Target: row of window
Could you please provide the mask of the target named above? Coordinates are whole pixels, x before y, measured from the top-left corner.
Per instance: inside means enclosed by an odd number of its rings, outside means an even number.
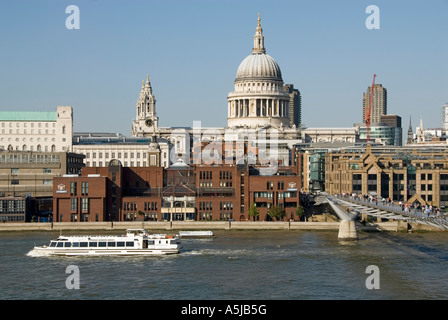
[[[78,192],[78,183],[76,182],[70,182],[70,195],[73,196],[77,196]],[[81,195],[83,196],[87,196],[89,192],[89,183],[87,182],[81,182]]]
[[[15,151],[13,150],[20,151],[34,151],[43,152],[41,151],[48,152],[56,152],[56,146],[54,145],[50,146],[52,147],[46,146],[42,147],[40,144],[36,146],[36,150],[34,150],[34,145],[28,146],[26,144],[22,145],[22,147],[17,146],[14,148],[11,144],[6,147],[6,149],[9,151]],[[0,150],[5,148],[4,146],[0,146]]]
[[[11,174],[14,175],[15,175],[20,173],[20,169],[18,168],[11,168]],[[50,168],[43,168],[43,173],[46,174],[50,174],[52,173],[52,169]]]
[[[81,211],[84,212],[88,212],[89,210],[89,198],[81,198]],[[78,211],[78,198],[71,198],[71,211]]]
[[[25,220],[25,215],[9,215],[7,216],[0,216],[0,221],[3,222],[24,222]]]
[[[269,190],[274,190],[274,182],[270,181],[267,181],[266,184],[266,189]],[[280,190],[284,190],[284,182],[280,181],[278,181],[277,184],[277,189]]]
[[[278,199],[280,199],[292,197],[297,197],[297,192],[295,191],[289,191],[285,192],[278,192]],[[254,192],[254,197],[257,198],[265,198],[272,199],[274,193],[272,192]]]
[[[433,174],[427,173],[429,174],[424,173],[420,175],[420,180],[433,180]],[[404,174],[395,174],[394,172],[393,176],[393,180],[396,181],[400,181],[404,180]],[[370,180],[377,180],[377,174],[368,174],[367,179]],[[353,180],[362,180],[362,174],[353,174],[353,177],[352,175]],[[443,180],[448,179],[448,175],[446,174],[441,174],[439,179]],[[409,181],[411,178],[415,179],[415,175],[409,175],[408,173],[407,178]]]
[[[220,171],[219,174],[219,178],[222,179],[232,179],[232,171]]]
[[[52,184],[52,179],[43,179],[42,181],[42,185],[49,186],[53,185]],[[10,182],[11,185],[20,185],[20,180],[18,179],[11,179]]]
[[[41,134],[50,134],[50,131],[47,129],[44,131],[40,129],[38,129],[36,133],[34,129],[31,129],[29,133],[27,129],[23,129],[23,131],[19,129],[16,129],[16,130],[14,133],[12,128],[7,131],[6,129],[2,129],[2,134],[7,134],[5,133],[12,134],[36,134],[34,133]],[[54,128],[51,132],[51,134],[55,135],[56,134],[56,130]]]
[[[141,212],[124,212],[123,215],[125,221],[134,221],[141,216]],[[146,221],[158,221],[157,212],[144,212],[143,215],[143,219]]]
[[[109,166],[110,161],[106,161],[104,162],[100,161],[97,163],[96,161],[90,162],[91,161],[86,161],[86,167],[90,167],[91,166],[96,168],[98,163],[98,167],[103,167],[103,163],[105,168],[106,167]],[[147,166],[147,162],[146,161],[140,162],[141,161],[133,162],[135,161],[130,161],[130,167],[135,167],[133,166],[140,167],[145,167]],[[124,161],[123,164],[124,167],[128,167],[128,163],[129,164],[127,161]],[[166,162],[164,162],[164,166],[166,166]]]
[[[102,159],[103,157],[103,153],[101,152],[92,152],[92,158],[95,159],[97,158],[97,154],[98,155],[98,159]],[[121,158],[122,158],[122,152],[116,152],[118,153],[112,152],[110,154],[112,159],[116,159],[115,155],[117,154],[117,158]],[[135,154],[137,159],[139,159],[142,154],[142,158],[146,159],[146,152],[140,153],[141,152],[136,152]],[[129,152],[131,153],[125,152],[123,153],[125,158],[134,158],[134,152]],[[109,157],[109,152],[105,152],[104,154],[104,158],[108,159]],[[90,152],[86,152],[86,158],[90,158]],[[130,157],[127,156],[130,155]]]
[[[212,173],[214,172],[210,171],[200,171],[199,174],[199,179],[210,180],[212,179]]]
[[[26,201],[24,200],[0,200],[0,213],[6,213],[10,214],[21,213],[25,213],[26,205]]]
[[[28,127],[28,125],[33,128],[35,126],[36,122],[23,122],[19,121],[15,122],[3,122],[2,120],[2,128],[3,128],[7,127],[6,123],[9,123],[9,127],[13,127],[13,123],[16,123],[16,127],[20,128],[22,124],[24,128]],[[52,126],[49,125],[49,122],[37,122],[37,127],[39,128],[43,127],[47,128],[51,127],[54,128],[56,127],[56,123],[54,122],[52,122]]]
[[[199,202],[199,210],[212,210],[212,202]]]
[[[134,242],[132,241],[103,241],[95,242],[97,241],[81,242],[58,241],[53,241],[50,243],[50,247],[56,247],[60,248],[64,247],[65,248],[69,247],[78,248],[85,248],[89,247],[90,248],[94,247],[109,248],[122,247],[120,248],[129,247],[134,247]],[[152,239],[152,244],[154,244],[154,242]],[[150,244],[150,241],[148,241],[148,244]]]
[[[0,157],[0,163],[11,164],[17,163],[18,164],[34,164],[55,163],[59,163],[60,161],[59,155],[55,154],[30,154],[32,155],[26,154],[2,154]]]

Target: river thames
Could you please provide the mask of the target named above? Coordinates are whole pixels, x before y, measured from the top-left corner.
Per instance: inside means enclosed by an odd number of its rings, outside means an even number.
[[[213,239],[182,239],[183,251],[177,255],[160,257],[35,257],[27,255],[34,245],[43,245],[58,236],[58,232],[0,232],[0,300],[48,300],[59,299],[97,300],[102,299],[179,300],[280,300],[361,299],[365,300],[376,299],[384,300],[399,299],[448,299],[448,232],[423,233],[369,232],[358,232],[359,239],[351,242],[340,242],[335,231],[216,231]],[[70,274],[66,272],[68,266],[76,266],[79,270],[79,289],[67,289],[66,281]],[[378,268],[377,279],[378,289],[367,289],[366,281],[370,274],[365,271],[370,265]],[[90,234],[107,233],[103,231]]]

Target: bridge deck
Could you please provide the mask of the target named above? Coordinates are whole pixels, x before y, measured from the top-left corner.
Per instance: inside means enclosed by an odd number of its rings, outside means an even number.
[[[405,211],[402,207],[371,202],[355,199],[351,197],[338,197],[329,195],[325,193],[323,196],[329,201],[344,207],[350,209],[348,214],[350,215],[351,219],[355,219],[360,214],[366,214],[371,216],[397,220],[404,220],[421,223],[439,228],[444,230],[448,230],[448,220],[446,216],[442,215],[431,215],[418,211],[413,210],[409,211]]]

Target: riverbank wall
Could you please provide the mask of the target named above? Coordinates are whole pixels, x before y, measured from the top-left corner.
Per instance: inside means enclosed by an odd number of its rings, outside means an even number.
[[[340,222],[308,222],[286,221],[281,222],[251,221],[206,221],[202,222],[194,221],[164,221],[160,222],[138,221],[132,222],[64,222],[42,223],[0,223],[0,232],[5,231],[48,231],[93,230],[123,230],[137,228],[143,228],[149,230],[164,230],[169,231],[186,230],[295,230],[326,231],[330,230],[339,231]],[[362,231],[395,231],[406,232],[412,229],[420,231],[439,231],[426,225],[411,226],[401,221],[388,221],[390,222],[366,223],[356,223],[357,230]]]

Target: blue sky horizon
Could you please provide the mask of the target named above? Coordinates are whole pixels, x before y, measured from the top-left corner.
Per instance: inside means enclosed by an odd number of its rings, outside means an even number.
[[[201,121],[203,127],[222,127],[227,125],[227,94],[233,90],[233,83],[239,63],[251,52],[258,14],[260,13],[267,51],[279,64],[285,84],[293,84],[302,94],[302,122],[308,127],[350,127],[362,121],[362,96],[376,74],[376,81],[388,89],[388,114],[401,115],[405,135],[411,115],[414,131],[422,117],[425,128],[438,128],[441,124],[441,106],[448,102],[448,0],[433,0],[430,4],[419,1],[350,0],[342,1],[284,1],[280,3],[269,1],[204,0],[134,1],[109,0],[59,1],[19,1],[5,0],[0,2],[1,77],[0,111],[54,111],[59,104],[74,106],[74,132],[116,132],[129,136],[142,81],[149,75],[155,97],[160,126],[192,126],[194,121]],[[80,11],[80,30],[68,30],[65,25],[68,15],[65,11],[68,5],[77,5]],[[380,11],[380,30],[368,30],[364,23],[370,15],[365,12],[368,5],[377,5]]]

